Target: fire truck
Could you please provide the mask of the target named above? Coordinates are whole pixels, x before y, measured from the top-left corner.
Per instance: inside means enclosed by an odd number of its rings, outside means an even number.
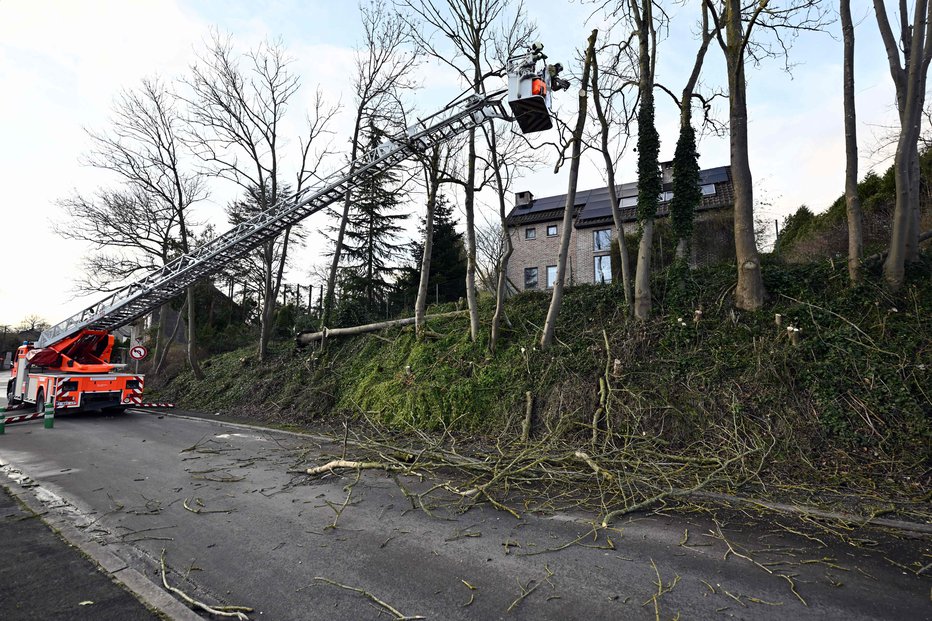
[[[190,285],[213,274],[296,223],[343,199],[350,190],[407,160],[425,155],[434,147],[497,118],[517,123],[522,133],[528,134],[551,129],[551,92],[569,88],[569,82],[560,78],[561,64],[548,64],[540,42],[507,61],[508,87],[491,93],[468,91],[431,116],[425,118],[388,139],[318,183],[280,201],[267,210],[243,222],[194,251],[174,259],[141,279],[117,290],[95,304],[45,330],[35,343],[26,342],[18,348],[7,387],[8,405],[32,406],[40,413],[48,402],[56,413],[98,409],[119,412],[142,403],[144,376],[123,371],[126,365],[111,363],[114,344],[112,331],[129,324],[174,298]],[[503,106],[507,95],[510,112]]]

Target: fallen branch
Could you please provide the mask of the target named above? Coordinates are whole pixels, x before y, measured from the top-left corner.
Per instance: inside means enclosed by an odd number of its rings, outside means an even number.
[[[345,328],[324,329],[318,332],[301,332],[296,335],[296,344],[300,347],[306,346],[317,341],[337,337],[358,335],[378,331],[389,328],[411,325],[415,323],[415,317],[405,318]],[[436,314],[427,316],[426,319],[433,319],[460,316],[466,314],[467,310]]]
[[[244,613],[253,611],[253,608],[238,606],[225,606],[213,607],[192,598],[178,588],[170,586],[167,581],[166,573],[165,554],[165,549],[162,549],[160,560],[162,581],[165,588],[171,592],[177,595],[194,608],[200,609],[210,614],[223,617],[236,618],[242,621],[249,621],[249,617]]]
[[[316,581],[320,581],[344,589],[359,593],[365,596],[369,599],[389,612],[394,616],[395,621],[407,621],[412,620],[423,619],[426,617],[420,616],[405,616],[395,608],[371,594],[363,589],[351,586],[334,581],[327,578],[318,576],[313,579]]]
[[[341,459],[335,459],[323,465],[307,469],[307,475],[318,475],[331,472],[337,469],[355,469],[359,470],[372,469],[381,469],[387,471],[391,471],[398,470],[398,467],[387,463],[371,461],[371,462],[356,461]]]

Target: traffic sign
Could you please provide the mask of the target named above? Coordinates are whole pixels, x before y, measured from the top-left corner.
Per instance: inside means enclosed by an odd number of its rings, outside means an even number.
[[[132,359],[137,360],[142,360],[146,358],[148,354],[148,349],[144,346],[138,345],[131,348],[129,354]]]

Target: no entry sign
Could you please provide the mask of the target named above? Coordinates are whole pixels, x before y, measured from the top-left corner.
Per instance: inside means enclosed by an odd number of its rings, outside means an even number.
[[[141,360],[145,359],[148,354],[148,349],[144,346],[138,345],[131,348],[129,354],[132,359],[137,360]]]

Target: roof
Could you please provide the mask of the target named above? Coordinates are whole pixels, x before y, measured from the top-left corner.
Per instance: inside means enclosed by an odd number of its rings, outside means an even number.
[[[577,192],[575,200],[576,214],[574,214],[576,228],[586,228],[612,224],[612,218],[608,186]],[[698,210],[705,210],[728,207],[734,204],[734,194],[730,166],[723,166],[700,171],[700,184],[709,189],[703,196]],[[566,200],[566,194],[555,196],[536,198],[527,205],[513,208],[506,220],[508,226],[514,226],[558,219],[562,218]],[[627,222],[636,220],[636,212],[637,182],[630,182],[616,186],[620,204],[622,221]],[[663,217],[669,214],[669,201],[672,194],[672,183],[668,182],[663,185],[664,194],[658,208],[657,217]]]

